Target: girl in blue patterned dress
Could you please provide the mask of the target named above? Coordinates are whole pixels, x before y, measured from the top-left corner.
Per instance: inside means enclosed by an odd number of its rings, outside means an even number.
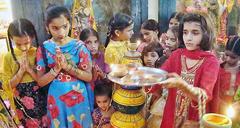
[[[91,57],[89,52],[82,42],[78,42],[78,41],[71,38],[68,35],[70,27],[70,23],[71,19],[69,11],[64,7],[58,6],[54,6],[47,9],[46,18],[46,27],[48,32],[52,37],[48,40],[44,42],[42,46],[38,49],[37,54],[37,67],[40,87],[49,84],[48,99],[48,103],[47,107],[48,111],[48,116],[50,120],[50,124],[51,128],[89,128],[93,127],[90,109],[90,105],[86,82],[90,82],[92,79],[92,75],[91,71],[92,67]]]

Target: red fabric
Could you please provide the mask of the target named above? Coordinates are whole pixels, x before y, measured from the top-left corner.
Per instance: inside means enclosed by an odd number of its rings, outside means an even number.
[[[219,72],[220,76],[219,82],[220,84],[219,83],[220,88],[219,92],[220,96],[219,94],[220,99],[225,101],[226,102],[231,103],[233,99],[233,96],[227,96],[225,95],[225,91],[226,91],[230,89],[230,85],[231,73],[226,71],[223,67],[225,65],[222,65]],[[239,85],[240,87],[240,72],[238,72],[237,75],[235,83],[235,87],[234,88],[236,92],[237,89]]]
[[[161,68],[162,69],[168,71],[169,73],[176,72],[177,74],[181,74],[181,55],[185,55],[187,58],[194,59],[198,59],[205,58],[203,63],[196,72],[194,83],[194,87],[199,87],[205,90],[207,94],[209,99],[207,100],[212,100],[212,94],[214,86],[217,80],[219,68],[219,64],[217,59],[212,53],[199,50],[193,51],[189,51],[185,49],[179,49],[175,51],[174,51],[170,57],[166,61]],[[176,100],[176,95],[177,89],[175,88],[171,88],[173,89],[169,89],[169,93],[168,96],[164,110],[161,128],[174,128],[174,119]],[[189,111],[189,115],[188,113],[189,120],[193,120],[197,121],[198,119],[198,110],[190,106]],[[208,108],[207,106],[207,110],[208,112]]]
[[[223,93],[225,91],[230,89],[230,85],[231,73],[226,71],[222,66],[219,71],[220,77],[220,84],[221,82],[220,87],[220,92]],[[240,72],[238,72],[237,75],[235,84],[235,88],[236,90],[239,85],[240,87]]]

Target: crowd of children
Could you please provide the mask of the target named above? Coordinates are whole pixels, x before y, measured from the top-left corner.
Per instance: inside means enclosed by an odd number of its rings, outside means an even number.
[[[133,34],[134,23],[132,17],[122,13],[118,13],[113,16],[109,22],[107,36],[105,44],[105,49],[101,49],[101,44],[97,31],[91,28],[87,28],[81,31],[78,41],[68,36],[71,25],[71,15],[65,7],[59,6],[52,6],[47,9],[45,16],[45,25],[50,38],[42,43],[38,42],[36,31],[32,23],[26,19],[19,19],[15,20],[9,25],[8,32],[10,52],[5,55],[4,60],[3,90],[6,94],[5,99],[10,100],[10,109],[15,112],[14,119],[16,124],[28,128],[48,127],[55,128],[65,128],[69,127],[76,128],[111,128],[110,118],[115,109],[111,106],[113,87],[113,83],[107,79],[107,73],[110,73],[110,64],[124,64],[122,62],[124,55],[128,50],[128,43]],[[237,35],[229,38],[225,48],[225,55],[221,64],[217,57],[211,52],[213,43],[213,32],[205,17],[197,13],[174,13],[169,20],[169,27],[166,33],[160,34],[159,29],[159,23],[151,19],[146,21],[142,24],[140,32],[142,36],[141,43],[137,49],[138,52],[141,52],[143,65],[152,68],[159,68],[168,72],[168,79],[164,81],[159,85],[154,85],[150,88],[144,88],[149,101],[144,109],[148,110],[145,114],[146,122],[148,128],[198,127],[200,114],[197,107],[199,95],[207,102],[206,112],[214,112],[226,114],[226,106],[233,105],[240,113],[240,69],[239,65],[240,55],[240,39]],[[236,117],[233,122],[237,126],[239,122],[239,117]],[[33,46],[34,41],[38,48]]]

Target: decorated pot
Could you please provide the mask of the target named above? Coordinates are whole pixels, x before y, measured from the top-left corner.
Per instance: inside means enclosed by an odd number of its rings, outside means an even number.
[[[114,94],[113,95],[113,102],[112,104],[115,109],[115,110],[119,111],[123,113],[131,114],[135,114],[141,111],[142,107],[144,106],[145,100],[145,94],[140,90],[126,90],[121,88],[117,90],[116,90]]]
[[[205,114],[202,118],[202,121],[204,128],[231,128],[232,126],[232,122],[230,118],[224,115],[213,113],[209,113]]]
[[[129,52],[126,52],[121,62],[123,64],[133,64],[131,63],[136,64],[142,65],[141,54],[142,53],[137,52],[133,51],[135,52],[131,51],[127,51]]]
[[[145,128],[145,121],[144,119],[140,113],[134,114],[126,114],[119,112],[115,112],[111,117],[111,118],[110,122],[113,128]]]

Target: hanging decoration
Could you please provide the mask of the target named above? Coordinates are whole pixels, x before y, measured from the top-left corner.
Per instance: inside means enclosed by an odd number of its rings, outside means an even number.
[[[92,28],[96,30],[97,30],[96,23],[94,17],[94,12],[92,6],[92,1],[90,0],[74,0],[72,8],[72,15],[73,19],[72,20],[72,24],[71,37],[78,39],[80,32],[85,28],[91,27]]]
[[[226,44],[227,40],[227,36],[226,32],[227,26],[227,17],[230,12],[231,12],[234,2],[234,0],[218,0],[219,8],[219,30],[217,34],[217,42],[222,44]]]

